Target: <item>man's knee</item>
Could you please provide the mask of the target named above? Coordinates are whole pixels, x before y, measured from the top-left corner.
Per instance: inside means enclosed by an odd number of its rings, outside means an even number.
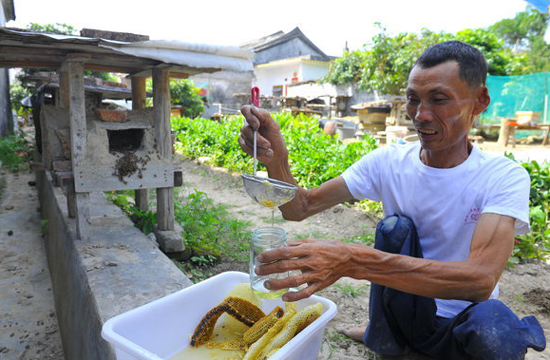
[[[386,252],[395,253],[399,253],[401,250],[406,240],[411,237],[417,237],[416,233],[416,229],[413,222],[408,217],[397,215],[393,215],[385,218],[378,223],[376,230],[375,248]]]
[[[523,359],[528,347],[537,348],[541,346],[541,340],[539,334],[541,329],[536,319],[529,317],[520,320],[506,305],[497,300],[488,300],[477,304],[467,310],[464,316],[465,320],[453,329],[454,336],[465,346],[466,351],[477,359]]]

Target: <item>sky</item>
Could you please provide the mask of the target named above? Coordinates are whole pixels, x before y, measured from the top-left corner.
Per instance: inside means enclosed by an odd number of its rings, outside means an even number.
[[[60,23],[70,25],[78,29],[89,28],[149,35],[151,39],[177,40],[186,42],[230,46],[238,45],[279,31],[288,32],[298,26],[305,35],[327,55],[341,56],[346,43],[350,50],[361,49],[378,31],[374,24],[379,21],[391,35],[401,32],[417,32],[424,28],[434,31],[456,32],[466,28],[486,27],[502,19],[514,17],[516,13],[524,10],[527,4],[524,0],[380,0],[376,1],[362,0],[291,0],[262,1],[238,0],[155,0],[151,1],[107,0],[80,1],[76,0],[14,0],[16,20],[8,22],[7,26],[25,28],[28,23],[49,24]]]

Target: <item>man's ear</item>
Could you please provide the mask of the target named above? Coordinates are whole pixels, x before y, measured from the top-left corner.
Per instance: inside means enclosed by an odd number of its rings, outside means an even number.
[[[474,109],[473,114],[475,116],[480,114],[489,106],[490,102],[490,97],[487,86],[480,86],[476,91],[476,97]]]

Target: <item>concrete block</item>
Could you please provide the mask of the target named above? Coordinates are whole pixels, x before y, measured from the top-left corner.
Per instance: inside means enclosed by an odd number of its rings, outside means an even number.
[[[182,232],[183,233],[184,229],[177,223],[174,224],[175,229],[166,231],[160,230],[155,227],[154,231],[156,238],[161,250],[166,253],[179,252],[185,250],[185,246],[183,242]]]

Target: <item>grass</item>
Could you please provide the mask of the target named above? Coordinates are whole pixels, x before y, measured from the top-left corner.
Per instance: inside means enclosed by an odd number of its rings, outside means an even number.
[[[524,294],[522,293],[520,293],[515,296],[514,297],[514,301],[522,303],[525,303],[526,302],[524,296]]]
[[[342,242],[349,243],[361,244],[366,245],[370,245],[374,244],[375,238],[375,234],[373,233],[365,233],[357,235],[347,238],[345,238],[341,239]]]
[[[301,240],[309,238],[323,238],[325,237],[321,232],[317,230],[314,230],[308,233],[298,233],[293,235],[293,240]]]
[[[335,284],[334,286],[340,290],[344,296],[354,297],[361,296],[365,294],[368,287],[369,286],[365,285],[357,287],[357,288],[350,284]]]

